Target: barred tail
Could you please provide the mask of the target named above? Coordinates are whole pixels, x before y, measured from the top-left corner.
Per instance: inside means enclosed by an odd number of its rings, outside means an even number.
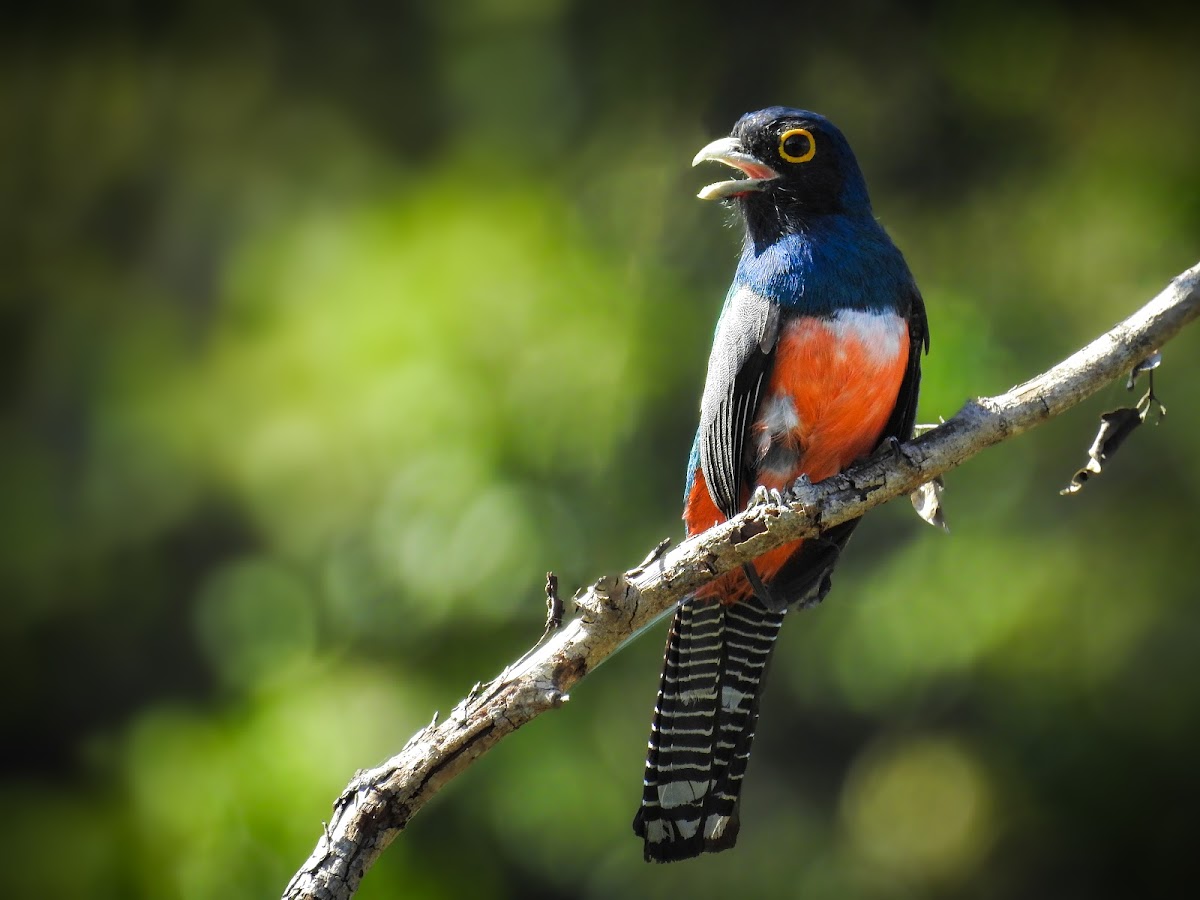
[[[783,611],[771,611],[755,596],[731,605],[688,598],[677,609],[668,638],[663,672],[652,724],[641,809],[633,821],[634,832],[644,839],[646,861],[667,862],[734,847],[739,827],[739,798],[754,732],[766,669],[783,619]]]

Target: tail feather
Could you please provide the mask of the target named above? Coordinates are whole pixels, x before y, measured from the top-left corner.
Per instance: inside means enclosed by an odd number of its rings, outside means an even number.
[[[768,610],[755,596],[730,606],[688,598],[677,609],[667,642],[664,667],[651,730],[642,805],[634,821],[634,831],[644,839],[646,860],[666,862],[733,847],[739,827],[738,810],[741,785],[747,766],[765,673],[784,613]]]
[[[725,607],[725,661],[721,694],[720,728],[714,750],[714,783],[705,806],[705,836],[710,852],[733,846],[737,835],[739,798],[757,722],[759,702],[775,641],[783,619],[783,612],[774,613],[758,606],[756,596],[754,600]]]

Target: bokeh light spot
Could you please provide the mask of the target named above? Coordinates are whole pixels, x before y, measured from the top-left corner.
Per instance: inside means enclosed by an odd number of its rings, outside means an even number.
[[[871,862],[904,876],[936,880],[966,873],[978,864],[994,839],[993,790],[986,771],[973,754],[950,738],[925,737],[906,741],[883,740],[869,747],[855,762],[842,792],[841,814],[855,852]]]

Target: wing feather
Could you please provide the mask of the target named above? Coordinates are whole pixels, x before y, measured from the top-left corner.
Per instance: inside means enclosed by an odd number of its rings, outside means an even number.
[[[929,332],[925,306],[922,298],[914,284],[907,309],[903,310],[909,326],[909,353],[906,371],[899,390],[894,410],[883,431],[882,440],[894,437],[902,441],[910,439],[915,425],[921,373],[920,363],[922,355],[929,351]]]
[[[727,518],[734,515],[741,509],[742,491],[750,476],[744,458],[745,443],[773,364],[778,330],[779,308],[776,302],[746,288],[739,288],[728,295],[717,329],[701,406],[700,439],[700,460],[706,483],[716,506]]]

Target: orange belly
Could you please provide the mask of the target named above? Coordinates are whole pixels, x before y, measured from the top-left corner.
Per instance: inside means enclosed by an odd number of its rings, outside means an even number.
[[[909,338],[906,322],[899,316],[844,312],[835,319],[799,318],[787,324],[779,338],[773,371],[746,443],[753,458],[756,454],[765,464],[755,466],[755,480],[743,489],[742,507],[756,485],[782,490],[805,473],[814,483],[837,473],[875,449],[894,408],[907,366]],[[726,519],[711,499],[702,471],[697,470],[685,507],[684,519],[690,536]],[[697,596],[719,598],[726,603],[738,602],[753,592],[742,570],[733,570],[697,592]],[[768,583],[803,543],[797,540],[754,559],[758,573]]]

